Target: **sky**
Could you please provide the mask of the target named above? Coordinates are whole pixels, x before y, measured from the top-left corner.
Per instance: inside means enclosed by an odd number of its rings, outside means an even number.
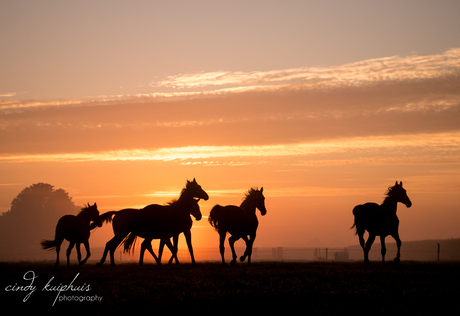
[[[388,187],[401,180],[413,205],[410,209],[399,203],[401,241],[460,237],[460,21],[460,1],[77,1],[16,1],[0,2],[0,205],[0,213],[8,211],[14,198],[24,188],[41,181],[67,191],[77,205],[96,202],[101,212],[164,203],[178,196],[186,181],[194,178],[210,196],[209,201],[199,201],[204,219],[194,223],[192,234],[195,247],[218,247],[218,235],[205,219],[213,205],[241,204],[245,191],[252,187],[264,187],[267,215],[263,217],[258,213],[260,223],[255,247],[283,247],[347,246],[359,242],[351,229],[353,206],[371,201],[381,203]],[[108,224],[92,234],[91,245],[102,246],[113,236]]]

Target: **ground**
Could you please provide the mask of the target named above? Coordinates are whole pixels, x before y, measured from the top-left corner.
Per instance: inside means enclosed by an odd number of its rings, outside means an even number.
[[[457,301],[460,296],[460,262],[439,263],[419,262],[404,262],[400,264],[373,262],[367,265],[360,262],[257,262],[249,266],[243,262],[234,267],[224,266],[216,262],[158,266],[150,264],[140,267],[136,264],[123,264],[113,267],[109,265],[98,267],[91,263],[81,267],[75,265],[68,268],[64,266],[55,271],[52,262],[24,262],[20,263],[0,263],[1,301],[5,310],[33,312],[39,310],[52,314],[68,314],[103,315],[113,313],[120,315],[125,311],[134,314],[138,313],[183,315],[193,313],[204,315],[264,314],[271,315],[293,313],[329,315],[351,313],[362,315],[396,314],[421,315],[441,314],[446,315],[459,315],[460,307]],[[32,291],[26,285],[35,286],[35,291],[25,300],[26,296]]]

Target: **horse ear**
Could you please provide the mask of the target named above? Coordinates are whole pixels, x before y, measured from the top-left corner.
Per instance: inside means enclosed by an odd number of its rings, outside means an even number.
[[[94,204],[94,207],[97,207],[96,201]]]
[[[398,184],[397,180],[395,183],[395,186],[399,185]]]
[[[400,183],[401,188],[403,184],[401,180]]]
[[[263,187],[261,187],[260,192],[263,193]]]
[[[196,182],[196,179],[194,177],[193,182],[197,183]]]

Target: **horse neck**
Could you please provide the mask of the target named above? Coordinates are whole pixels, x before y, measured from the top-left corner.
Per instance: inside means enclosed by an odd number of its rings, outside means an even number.
[[[241,203],[240,208],[244,210],[246,213],[250,215],[251,214],[255,215],[256,214],[255,209],[256,211],[256,206],[254,202],[249,199],[246,199]]]
[[[182,193],[177,201],[172,204],[174,205],[176,210],[183,211],[183,213],[191,214],[190,213],[190,211],[191,203],[195,201],[193,201],[193,196],[192,196],[185,191]]]
[[[387,196],[381,205],[386,211],[396,214],[397,208],[397,201],[396,199],[391,197],[392,196]]]
[[[77,218],[79,218],[82,223],[86,225],[90,225],[89,224],[91,221],[91,219],[90,219],[88,214],[85,214],[84,212],[79,214],[78,213]]]

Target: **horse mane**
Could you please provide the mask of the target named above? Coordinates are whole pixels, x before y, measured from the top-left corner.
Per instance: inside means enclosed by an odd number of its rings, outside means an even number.
[[[168,206],[173,206],[179,202],[179,199],[175,198],[171,200],[163,204],[163,205]],[[196,201],[198,200],[194,199],[192,200]]]
[[[389,186],[387,190],[384,194],[385,196],[389,197],[391,194],[395,186]]]
[[[254,196],[255,192],[259,191],[260,190],[256,187],[251,187],[248,191],[243,194],[245,195],[244,200],[248,200],[250,197]]]
[[[179,200],[175,198],[175,199],[170,200],[170,201],[165,203],[164,205],[169,206],[171,206],[177,203],[178,201]]]
[[[81,210],[77,215],[77,216],[81,215],[87,211],[92,207],[88,202],[87,205],[87,206],[81,208]]]

